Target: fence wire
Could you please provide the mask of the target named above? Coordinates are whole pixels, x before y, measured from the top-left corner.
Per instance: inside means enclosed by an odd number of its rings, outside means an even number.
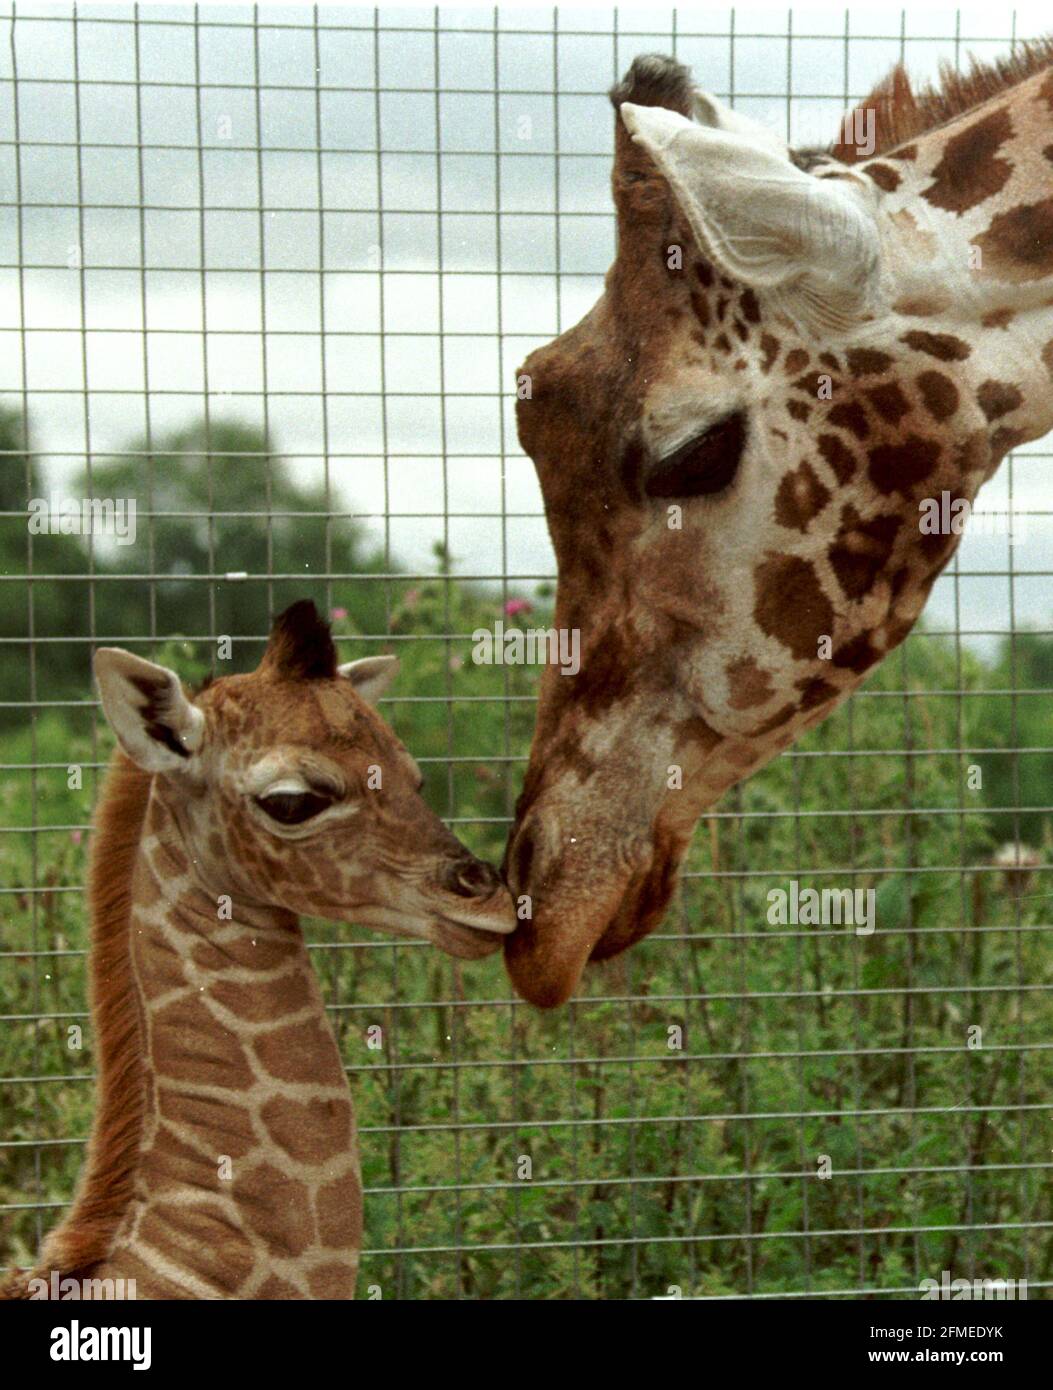
[[[117,643],[195,675],[254,665],[274,611],[307,594],[331,615],[343,656],[397,650],[406,669],[383,709],[425,769],[430,801],[475,851],[499,860],[530,743],[535,672],[472,666],[472,630],[497,618],[549,611],[555,574],[533,471],[516,444],[510,385],[524,354],[574,322],[598,295],[612,252],[610,86],[638,52],[674,52],[716,96],[808,143],[832,139],[841,115],[900,58],[915,72],[1004,52],[1040,30],[1040,16],[945,9],[805,12],[738,9],[503,10],[8,6],[0,52],[0,809],[0,1261],[25,1264],[70,1199],[90,1124],[92,1067],[85,989],[85,857],[95,796],[111,745],[88,679],[92,647]],[[310,940],[360,1116],[367,1233],[360,1286],[390,1297],[914,1297],[926,1277],[1026,1279],[1031,1298],[1052,1286],[1050,889],[1053,654],[1043,444],[1012,454],[992,487],[998,501],[1036,523],[1027,544],[970,538],[934,591],[927,619],[852,702],[702,820],[677,906],[647,942],[588,975],[578,999],[552,1017],[512,997],[498,960],[462,968],[424,947],[311,923]],[[800,885],[873,888],[879,909],[876,933],[769,921],[770,890]],[[33,498],[134,497],[135,544],[27,527]]]

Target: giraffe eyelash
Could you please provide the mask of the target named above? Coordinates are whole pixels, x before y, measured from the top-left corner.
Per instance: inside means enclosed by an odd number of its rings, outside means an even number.
[[[709,496],[724,492],[732,484],[738,471],[746,439],[746,417],[744,412],[736,411],[718,420],[702,433],[679,447],[666,457],[650,464],[645,468],[644,489],[647,496],[661,498]]]

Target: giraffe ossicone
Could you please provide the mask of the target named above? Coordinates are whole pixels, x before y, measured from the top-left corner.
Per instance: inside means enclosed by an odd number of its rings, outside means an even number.
[[[393,657],[373,657],[338,667],[334,642],[311,602],[300,602],[279,615],[257,671],[223,677],[191,697],[172,671],[124,651],[101,649],[94,660],[101,701],[119,744],[96,814],[90,874],[92,1037],[97,1070],[97,1104],[87,1163],[72,1209],[44,1245],[35,1270],[11,1279],[1,1293],[22,1299],[77,1278],[103,1288],[135,1287],[137,1298],[347,1298],[353,1294],[362,1230],[361,1173],[347,1078],[299,925],[300,913],[428,939],[453,956],[489,955],[515,926],[514,907],[496,871],[470,855],[425,804],[415,762],[372,705],[398,669]]]
[[[900,68],[843,124],[841,139],[825,150],[796,150],[694,87],[689,70],[663,55],[639,57],[610,96],[616,111],[613,182],[618,248],[600,300],[580,323],[530,355],[516,376],[532,386],[516,400],[519,440],[536,465],[559,571],[554,626],[580,632],[581,670],[570,679],[543,670],[534,742],[504,862],[512,893],[529,896],[533,912],[506,941],[506,962],[517,992],[542,1007],[568,999],[586,963],[621,952],[661,921],[699,814],[830,713],[907,634],[961,538],[961,528],[919,523],[970,502],[1011,448],[1053,429],[1053,39],[915,91]]]

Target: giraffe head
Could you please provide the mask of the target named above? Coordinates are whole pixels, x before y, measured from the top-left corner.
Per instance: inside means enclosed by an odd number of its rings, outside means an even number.
[[[534,742],[504,866],[513,893],[529,896],[531,915],[506,942],[506,960],[516,989],[541,1006],[561,1003],[572,991],[585,963],[623,950],[660,921],[699,812],[825,717],[907,633],[960,538],[960,527],[936,524],[968,503],[1010,447],[1053,428],[1053,124],[1053,47],[914,95],[901,72],[858,112],[862,144],[803,154],[694,88],[687,71],[666,57],[638,58],[612,97],[617,113],[613,188],[619,243],[602,298],[579,324],[529,357],[519,373],[518,435],[536,465],[559,570],[555,626],[580,632],[580,670],[544,670]]]
[[[512,904],[494,869],[476,859],[444,826],[421,798],[421,770],[372,705],[397,673],[396,658],[372,657],[339,666],[332,637],[311,602],[299,602],[277,617],[262,663],[254,673],[223,677],[189,698],[174,672],[116,648],[96,652],[95,670],[104,712],[125,754],[153,776],[174,814],[199,880],[218,897],[364,925],[399,935],[424,936],[453,956],[474,957],[489,954],[515,925]]]

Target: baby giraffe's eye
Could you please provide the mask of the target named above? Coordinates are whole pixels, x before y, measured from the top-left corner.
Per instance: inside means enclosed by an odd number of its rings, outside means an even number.
[[[309,790],[304,792],[277,791],[255,798],[257,804],[275,821],[284,825],[293,825],[302,823],[316,816],[333,804],[333,797],[321,793]]]

